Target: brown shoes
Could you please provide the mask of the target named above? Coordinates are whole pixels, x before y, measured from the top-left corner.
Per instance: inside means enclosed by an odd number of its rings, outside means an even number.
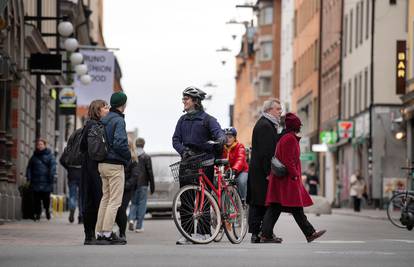
[[[320,237],[325,233],[326,233],[326,230],[319,230],[321,231],[316,231],[311,235],[307,237],[306,238],[308,243],[309,243]]]
[[[268,238],[263,236],[260,237],[260,243],[282,243],[283,239],[279,237],[277,237],[274,235],[273,234],[272,238]]]

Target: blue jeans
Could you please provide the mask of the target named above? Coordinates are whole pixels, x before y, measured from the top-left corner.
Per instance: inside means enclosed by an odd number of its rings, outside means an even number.
[[[243,201],[247,200],[246,199],[247,191],[247,187],[248,173],[246,172],[241,172],[236,178],[236,182],[239,193],[242,200]]]
[[[69,197],[68,206],[70,210],[74,210],[76,209],[78,205],[79,193],[79,183],[73,182],[72,183],[68,183],[69,191]],[[81,212],[81,210],[78,210],[80,211],[79,214],[83,214]],[[80,204],[79,207],[80,208]]]
[[[148,186],[141,186],[137,188],[132,197],[131,204],[130,212],[129,215],[128,220],[136,220],[136,229],[142,229],[143,227],[143,222],[147,207],[147,202]]]

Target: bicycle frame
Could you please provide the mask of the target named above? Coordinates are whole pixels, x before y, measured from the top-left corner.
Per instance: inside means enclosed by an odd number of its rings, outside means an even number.
[[[197,214],[200,210],[203,205],[204,201],[204,191],[207,185],[208,189],[209,188],[216,194],[217,198],[217,202],[220,209],[222,212],[221,197],[222,189],[227,187],[228,185],[223,182],[223,177],[222,173],[220,169],[216,170],[215,171],[217,175],[217,189],[205,174],[203,169],[199,169],[198,171],[199,177],[199,183],[201,190],[201,194],[197,194],[195,201],[194,214]],[[238,212],[239,212],[237,205],[235,203],[233,198],[230,198],[233,206],[235,208],[235,212],[232,214],[230,214],[230,218],[234,218],[236,217]]]

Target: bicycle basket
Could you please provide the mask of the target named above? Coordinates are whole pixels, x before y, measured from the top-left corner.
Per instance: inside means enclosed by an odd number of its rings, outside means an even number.
[[[171,172],[173,176],[175,182],[184,182],[188,183],[195,182],[199,175],[198,170],[214,164],[214,159],[207,159],[205,154],[201,154],[175,163],[170,165]]]

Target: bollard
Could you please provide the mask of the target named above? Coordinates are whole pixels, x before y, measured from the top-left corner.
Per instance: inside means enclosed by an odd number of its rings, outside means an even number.
[[[52,194],[51,193],[52,205],[52,212],[54,217],[56,216],[57,206],[57,200],[56,195]]]

